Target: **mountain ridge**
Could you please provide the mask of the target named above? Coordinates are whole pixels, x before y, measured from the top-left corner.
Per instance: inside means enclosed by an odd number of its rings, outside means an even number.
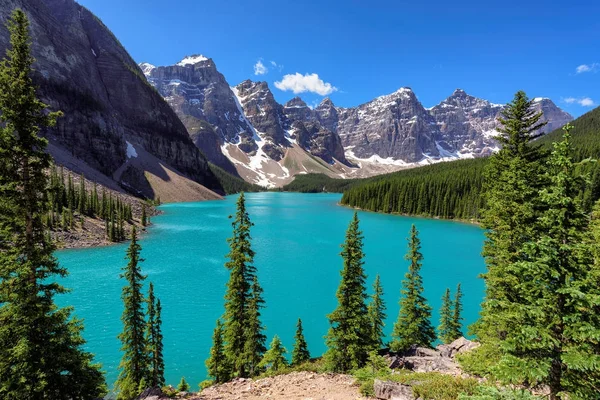
[[[151,84],[157,88],[186,124],[186,115],[194,113],[182,105],[182,101],[211,112],[205,116],[208,123],[213,125],[219,137],[211,138],[206,135],[197,135],[194,140],[211,161],[232,173],[226,162],[217,160],[219,153],[217,147],[239,175],[254,183],[270,186],[280,186],[289,182],[296,173],[323,172],[302,167],[292,172],[285,165],[286,154],[292,150],[303,160],[314,156],[326,170],[326,174],[345,178],[370,176],[411,167],[456,159],[488,156],[500,148],[494,138],[498,124],[497,118],[505,107],[468,94],[460,88],[433,107],[425,108],[410,87],[401,87],[395,91],[354,107],[337,107],[329,97],[325,97],[316,107],[310,107],[299,95],[282,104],[276,101],[267,82],[247,79],[234,86],[229,85],[212,60],[204,56],[188,56],[174,66],[156,67],[146,63],[139,64]],[[534,106],[544,113],[543,120],[548,121],[545,133],[570,121],[572,117],[546,98],[535,98]],[[178,68],[193,70],[209,67],[214,73],[201,83],[186,81],[190,74]],[[159,71],[176,67],[180,74],[169,81]],[[236,127],[233,134],[227,129],[232,117]],[[201,119],[202,115],[193,115]]]

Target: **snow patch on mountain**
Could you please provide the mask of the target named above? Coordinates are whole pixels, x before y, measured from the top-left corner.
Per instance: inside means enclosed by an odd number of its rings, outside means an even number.
[[[193,56],[188,56],[184,58],[178,63],[176,64],[179,66],[194,65],[202,61],[206,61],[209,59],[208,58],[202,55],[191,55]]]

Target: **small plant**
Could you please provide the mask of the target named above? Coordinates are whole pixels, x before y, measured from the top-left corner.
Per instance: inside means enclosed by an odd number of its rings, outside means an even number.
[[[215,381],[213,380],[205,380],[201,382],[200,381],[199,387],[200,391],[201,391],[209,387],[214,385],[215,383]]]
[[[495,387],[487,386],[481,386],[474,392],[476,393],[471,395],[463,394],[459,395],[458,400],[536,400],[541,399],[541,397],[535,396],[525,390],[505,388],[499,389]]]
[[[177,387],[177,390],[181,392],[188,392],[190,388],[189,384],[186,382],[185,377],[182,377],[180,382]]]

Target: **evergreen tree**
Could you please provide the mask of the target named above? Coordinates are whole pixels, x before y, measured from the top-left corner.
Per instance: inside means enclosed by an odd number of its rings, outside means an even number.
[[[118,398],[125,400],[134,399],[138,394],[138,386],[147,373],[148,359],[146,352],[147,347],[144,334],[146,325],[143,308],[144,299],[142,293],[143,282],[146,277],[142,273],[140,263],[144,260],[140,258],[141,247],[137,241],[137,232],[133,226],[131,236],[131,242],[127,252],[128,265],[123,270],[121,276],[127,283],[122,290],[122,298],[124,305],[124,309],[121,319],[123,323],[123,330],[119,337],[121,341],[123,354],[119,367],[120,373],[116,385],[119,392]]]
[[[260,309],[264,307],[264,301],[262,295],[263,291],[258,282],[256,275],[253,278],[250,297],[248,304],[246,330],[245,334],[246,338],[245,347],[245,358],[247,365],[247,371],[251,377],[257,374],[259,365],[266,349],[265,345],[266,337],[263,332],[264,328],[260,320]]]
[[[359,229],[359,221],[357,213],[355,213],[346,233],[345,241],[342,247],[343,268],[341,272],[341,282],[337,291],[338,306],[328,317],[331,326],[326,337],[328,349],[325,355],[329,368],[335,371],[343,372],[363,367],[368,357],[368,352],[372,348],[371,337],[371,332],[366,301],[368,296],[366,292],[365,283],[366,277],[363,267],[363,250],[362,233]]]
[[[550,390],[550,399],[567,398],[591,399],[597,397],[600,383],[600,348],[598,341],[600,330],[598,271],[592,267],[593,259],[586,232],[588,221],[577,196],[581,182],[575,176],[571,155],[570,128],[567,124],[562,141],[556,144],[548,163],[546,177],[550,185],[541,191],[540,197],[544,207],[538,222],[540,235],[521,245],[524,257],[508,266],[516,274],[521,277],[515,289],[520,293],[520,297],[506,299],[503,308],[495,312],[494,316],[506,329],[499,343],[501,358],[492,370],[495,376],[502,381],[513,383],[523,383],[530,386],[547,385]],[[504,322],[513,319],[518,314],[519,326]]]
[[[413,345],[431,347],[436,338],[435,331],[430,321],[431,315],[431,309],[423,295],[423,283],[420,273],[423,257],[420,251],[421,246],[416,227],[412,224],[409,240],[409,249],[405,259],[410,262],[409,269],[405,276],[405,280],[402,281],[400,308],[398,319],[393,328],[391,348],[394,351],[405,351]]]
[[[142,207],[141,221],[141,225],[144,227],[147,226],[147,221],[146,208],[144,204]]]
[[[376,276],[373,286],[373,294],[371,297],[371,301],[368,306],[368,312],[371,329],[371,338],[375,349],[377,350],[383,347],[384,329],[385,325],[386,313],[385,315],[386,308],[383,297],[384,293],[381,284],[379,275]]]
[[[229,381],[231,378],[231,373],[229,369],[229,365],[225,356],[224,350],[223,325],[220,319],[217,322],[213,335],[213,344],[211,348],[209,359],[206,360],[206,365],[209,375],[213,378],[215,383],[221,383]]]
[[[452,303],[450,290],[451,289],[447,288],[443,297],[442,298],[442,305],[440,311],[440,323],[438,329],[438,336],[441,341],[445,344],[451,343],[454,339],[452,334],[453,324],[453,316]]]
[[[78,211],[81,216],[87,214],[87,195],[84,174],[80,175],[80,185],[78,195]]]
[[[94,398],[104,394],[106,387],[98,365],[92,364],[93,356],[83,350],[82,322],[71,317],[72,307],[58,308],[54,302],[54,295],[67,292],[57,281],[68,274],[59,264],[53,255],[54,247],[42,222],[49,211],[48,177],[46,171],[51,167],[51,157],[46,153],[47,141],[37,135],[41,130],[54,125],[59,113],[47,112],[47,106],[37,99],[31,76],[32,58],[28,19],[23,11],[15,9],[7,24],[10,35],[10,44],[5,58],[0,64],[0,398],[9,400],[32,399],[69,399]]]
[[[457,286],[455,297],[453,305],[452,327],[450,336],[453,341],[463,336],[462,327],[462,294],[461,285],[460,282]]]
[[[146,382],[150,387],[163,386],[165,381],[164,378],[164,364],[162,352],[163,346],[162,342],[161,313],[160,300],[155,297],[154,292],[154,285],[150,282],[147,303],[147,320],[145,337],[147,348],[146,353],[149,361]]]
[[[177,387],[177,390],[181,392],[188,392],[190,388],[189,384],[186,382],[185,377],[182,377]]]
[[[310,354],[308,348],[308,346],[303,333],[303,328],[301,319],[299,318],[297,323],[297,327],[295,335],[295,340],[293,349],[292,354],[292,359],[291,364],[295,366],[301,364],[310,360]]]
[[[277,371],[288,365],[285,355],[287,351],[283,346],[281,341],[277,335],[275,335],[271,343],[268,351],[264,355],[260,363],[260,367],[267,368],[272,371]]]
[[[476,353],[487,353],[486,359],[492,362],[492,355],[498,348],[498,341],[503,338],[507,330],[517,329],[523,323],[521,314],[510,320],[498,320],[495,315],[506,313],[511,302],[517,301],[523,295],[517,288],[522,277],[510,266],[523,260],[524,254],[520,249],[523,244],[539,236],[539,225],[537,221],[541,207],[539,193],[546,180],[542,173],[543,154],[538,146],[530,143],[538,134],[539,129],[545,125],[539,121],[542,116],[523,92],[518,92],[502,113],[499,141],[504,146],[498,153],[491,157],[485,171],[484,189],[486,206],[482,225],[486,230],[486,240],[483,253],[486,259],[487,271],[483,276],[486,283],[486,293],[479,320],[473,327],[474,332],[482,344]]]
[[[258,364],[264,351],[264,337],[259,319],[260,315],[260,310],[263,306],[262,291],[256,278],[256,269],[253,264],[255,254],[251,247],[250,229],[252,224],[246,210],[244,193],[238,197],[236,214],[233,223],[233,236],[228,239],[230,250],[226,266],[230,271],[230,278],[228,282],[225,297],[224,329],[225,353],[233,373],[240,377],[246,377],[251,375]]]

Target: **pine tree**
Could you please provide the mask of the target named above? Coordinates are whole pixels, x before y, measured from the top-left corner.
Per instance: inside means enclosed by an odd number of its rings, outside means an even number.
[[[368,306],[368,313],[371,329],[371,340],[375,349],[377,350],[383,347],[384,329],[385,325],[386,313],[385,315],[386,307],[383,298],[384,295],[380,280],[380,276],[376,275],[373,287],[373,293],[371,297],[371,300]]]
[[[259,373],[258,367],[266,350],[265,344],[266,338],[263,332],[264,328],[260,320],[260,309],[264,307],[264,301],[262,295],[263,291],[258,282],[256,275],[254,275],[252,283],[250,297],[248,302],[247,317],[245,336],[244,357],[247,365],[246,369],[251,377]]]
[[[162,352],[163,346],[162,342],[161,313],[160,300],[155,297],[154,292],[154,284],[150,283],[147,301],[147,318],[145,338],[147,347],[146,352],[149,362],[147,370],[146,383],[151,387],[162,387],[164,384],[164,364]]]
[[[186,382],[185,377],[182,377],[177,387],[177,390],[181,392],[188,392],[190,388],[189,384]]]
[[[51,164],[51,157],[46,153],[47,141],[37,135],[41,130],[54,125],[60,113],[46,112],[47,106],[37,99],[31,75],[33,60],[29,32],[29,23],[23,11],[15,9],[7,24],[10,35],[10,46],[0,66],[0,399],[54,399],[95,398],[104,394],[106,387],[98,365],[92,364],[93,356],[82,349],[86,342],[82,339],[83,323],[71,317],[72,307],[58,308],[54,302],[54,295],[67,292],[57,281],[68,274],[59,264],[53,255],[54,247],[42,221],[49,212],[47,172]]]
[[[250,229],[252,225],[246,209],[244,193],[238,197],[236,214],[232,224],[233,230],[233,236],[228,239],[230,250],[226,266],[230,271],[230,275],[225,296],[225,312],[223,317],[224,325],[225,354],[229,362],[232,373],[240,377],[246,377],[251,375],[258,364],[264,351],[264,337],[260,320],[260,310],[263,306],[262,291],[256,278],[256,269],[253,264],[255,254],[251,247]]]
[[[451,295],[450,290],[451,289],[447,288],[442,299],[442,305],[440,311],[440,323],[438,329],[438,336],[441,341],[445,344],[451,343],[454,340],[452,336],[453,317],[453,313]]]
[[[275,335],[271,343],[268,351],[264,355],[260,363],[260,367],[267,368],[271,371],[277,371],[287,366],[288,364],[285,355],[287,351],[283,346],[281,341],[277,335]]]
[[[84,174],[80,175],[80,185],[78,193],[78,211],[81,216],[86,215],[87,213],[87,195]]]
[[[295,335],[295,340],[293,349],[292,354],[292,359],[291,364],[295,366],[301,364],[310,360],[310,354],[308,348],[308,346],[303,333],[303,328],[301,319],[299,318],[297,323],[297,327]]]
[[[140,258],[141,247],[137,241],[137,232],[133,226],[131,236],[131,242],[127,252],[128,263],[120,277],[125,279],[127,283],[122,290],[122,298],[124,305],[124,309],[121,319],[123,323],[123,330],[119,337],[121,341],[123,354],[119,367],[120,373],[116,385],[119,392],[118,398],[125,400],[134,399],[138,394],[138,386],[147,373],[148,358],[146,354],[147,345],[144,335],[146,325],[143,308],[144,299],[142,293],[142,285],[146,277],[142,273],[140,263],[144,260]]]
[[[550,185],[541,191],[540,197],[544,207],[538,222],[539,236],[521,245],[521,250],[525,256],[507,267],[521,278],[514,289],[520,293],[520,297],[506,299],[503,309],[496,311],[494,315],[506,329],[499,343],[501,358],[492,370],[496,378],[502,381],[530,385],[547,385],[550,390],[550,399],[567,398],[596,399],[600,382],[600,347],[598,341],[600,330],[598,271],[592,267],[593,259],[587,236],[588,218],[583,211],[578,195],[581,182],[575,176],[575,167],[571,160],[570,125],[566,125],[562,142],[556,143],[547,165],[546,177]],[[504,323],[518,314],[519,325]]]
[[[485,359],[492,363],[498,348],[498,341],[504,337],[506,331],[522,325],[521,314],[510,320],[498,320],[495,315],[509,311],[505,307],[520,298],[522,294],[517,288],[521,277],[510,266],[523,260],[524,254],[521,250],[521,245],[539,236],[539,226],[536,222],[540,212],[540,205],[539,193],[546,180],[542,173],[543,155],[539,146],[529,143],[539,135],[537,131],[545,125],[540,122],[542,116],[523,92],[518,92],[502,113],[499,141],[503,146],[499,152],[490,158],[484,174],[484,188],[486,208],[483,213],[482,225],[486,230],[486,240],[483,253],[486,259],[487,271],[483,276],[486,283],[486,293],[479,319],[472,329],[482,344],[473,354],[486,353]]]
[[[462,327],[462,296],[463,296],[460,282],[457,286],[455,297],[453,304],[452,328],[450,336],[453,341],[463,336]]]
[[[223,329],[223,325],[220,319],[217,321],[213,336],[213,344],[211,348],[210,355],[205,364],[207,368],[209,376],[213,377],[215,383],[221,383],[229,381],[231,378],[231,374],[227,360],[224,352]]]
[[[430,321],[431,317],[431,309],[423,295],[423,283],[420,273],[423,257],[420,251],[421,246],[416,227],[412,224],[409,240],[409,249],[405,259],[410,262],[409,269],[405,276],[405,280],[402,281],[400,308],[398,319],[393,328],[391,348],[394,351],[405,351],[413,345],[431,347],[436,338],[435,331]]]
[[[343,268],[341,272],[341,282],[337,291],[338,306],[328,317],[331,326],[326,337],[328,349],[325,355],[329,368],[335,371],[344,372],[364,366],[371,348],[371,328],[369,322],[367,306],[366,302],[368,297],[365,286],[366,277],[363,267],[363,250],[362,233],[359,229],[359,221],[357,213],[355,213],[346,233],[345,241],[342,247]]]
[[[141,225],[144,227],[147,226],[147,221],[146,208],[144,204],[142,207],[141,221]]]

